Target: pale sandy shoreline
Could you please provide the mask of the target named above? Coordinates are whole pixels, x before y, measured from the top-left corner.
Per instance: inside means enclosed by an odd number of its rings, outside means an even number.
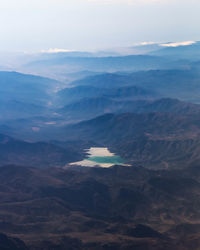
[[[72,166],[76,166],[75,165],[79,166],[92,167],[99,166],[104,168],[108,168],[114,165],[114,164],[101,163],[97,163],[89,160],[83,160],[83,161],[71,163],[68,165]]]
[[[110,152],[108,148],[94,147],[92,147],[86,151],[89,155],[91,157],[110,157],[115,156],[115,154]]]

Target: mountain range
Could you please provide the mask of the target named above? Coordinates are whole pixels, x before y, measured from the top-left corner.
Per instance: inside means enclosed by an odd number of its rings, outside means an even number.
[[[36,54],[8,57],[4,67],[12,71],[0,71],[0,249],[5,250],[137,250],[198,250],[200,242],[200,215],[199,211],[200,183],[200,107],[199,41],[189,43],[172,43],[140,45],[97,52],[77,51],[54,53],[50,51]],[[108,164],[116,157],[122,160],[118,163]],[[81,162],[87,163],[82,167]]]

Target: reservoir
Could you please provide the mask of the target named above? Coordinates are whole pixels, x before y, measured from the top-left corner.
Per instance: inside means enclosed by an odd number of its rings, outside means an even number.
[[[91,148],[86,150],[86,152],[88,155],[88,157],[87,158],[83,160],[78,162],[70,163],[70,165],[75,165],[91,167],[100,166],[98,167],[108,168],[114,165],[126,165],[123,159],[119,156],[115,155],[115,154],[110,152],[108,148],[98,147],[91,147]]]

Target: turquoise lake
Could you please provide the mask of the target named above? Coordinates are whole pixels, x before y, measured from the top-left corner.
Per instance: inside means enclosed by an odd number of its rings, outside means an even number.
[[[106,168],[110,167],[114,165],[126,165],[124,160],[119,156],[111,152],[110,152],[108,148],[92,147],[91,148],[86,150],[88,157],[85,159],[79,162],[74,162],[69,164],[72,165],[77,165],[89,167],[93,167],[97,166]]]

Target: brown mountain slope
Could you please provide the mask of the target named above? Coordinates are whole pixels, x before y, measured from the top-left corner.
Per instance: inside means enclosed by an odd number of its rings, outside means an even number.
[[[66,144],[64,148],[47,142],[41,142],[31,143],[24,141],[15,139],[5,135],[0,134],[0,166],[7,164],[16,164],[25,166],[40,167],[63,166],[72,161],[77,160],[82,158],[84,154],[79,152],[72,146]]]
[[[42,170],[15,166],[0,167],[0,223],[1,231],[10,236],[22,239],[30,249],[86,249],[117,249],[121,250],[130,249],[161,249],[165,250],[170,249],[199,249],[195,244],[200,240],[198,228],[200,224],[199,202],[200,192],[200,174],[199,167],[190,168],[183,171],[154,171],[145,169],[141,167],[115,167],[108,169],[92,168],[76,168],[62,169],[54,168]]]

